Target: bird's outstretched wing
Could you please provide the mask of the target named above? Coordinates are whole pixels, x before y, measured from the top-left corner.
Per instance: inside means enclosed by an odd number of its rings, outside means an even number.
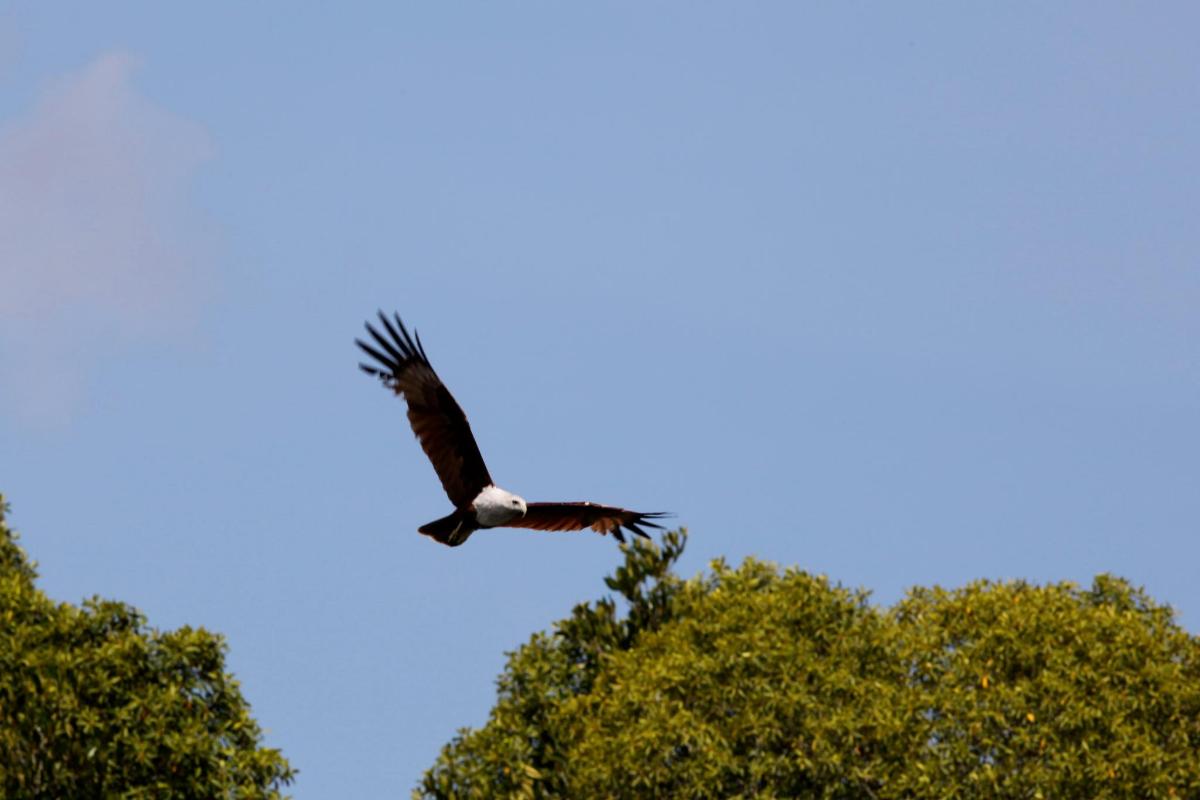
[[[659,529],[663,527],[648,520],[670,516],[661,512],[642,513],[621,508],[585,502],[544,503],[540,502],[529,502],[525,516],[512,521],[505,526],[546,531],[576,531],[588,527],[602,534],[611,533],[618,541],[625,542],[622,528],[644,538],[650,538],[641,526]]]
[[[382,334],[368,323],[365,327],[375,345],[356,339],[357,345],[377,363],[359,365],[362,370],[379,378],[385,386],[406,399],[410,424],[452,503],[459,509],[467,508],[482,490],[493,483],[469,426],[465,414],[433,370],[423,349],[419,336],[411,337],[398,315],[394,315],[395,325],[380,311],[379,319],[387,335]]]

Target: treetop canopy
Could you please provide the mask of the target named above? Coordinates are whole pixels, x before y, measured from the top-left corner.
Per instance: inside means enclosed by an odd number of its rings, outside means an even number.
[[[810,797],[814,798],[1013,797],[1163,798],[1200,796],[1200,642],[1178,626],[1171,612],[1119,578],[1101,575],[1090,586],[979,581],[957,590],[917,588],[890,609],[871,606],[867,594],[831,584],[826,578],[749,559],[735,569],[718,560],[708,574],[684,581],[669,570],[686,543],[682,530],[665,535],[661,547],[634,542],[608,585],[624,598],[624,617],[610,598],[579,606],[550,633],[539,633],[512,654],[498,682],[498,700],[483,728],[459,732],[426,774],[414,797]]]
[[[224,671],[224,639],[205,630],[186,627],[166,633],[148,627],[142,614],[122,603],[94,598],[79,606],[51,601],[35,585],[36,572],[4,521],[5,503],[0,495],[0,797],[53,798],[113,797],[132,798],[278,798],[295,773],[279,751],[261,746],[261,732],[235,680]]]

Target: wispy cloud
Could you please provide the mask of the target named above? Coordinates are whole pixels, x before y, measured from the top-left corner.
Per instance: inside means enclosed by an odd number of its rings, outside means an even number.
[[[206,289],[201,216],[187,203],[186,188],[199,165],[212,153],[209,138],[199,125],[174,115],[139,94],[130,81],[137,62],[127,53],[110,52],[48,86],[29,113],[0,125],[0,387],[0,403],[10,403],[23,418],[45,424],[65,421],[79,401],[88,377],[82,367],[135,340],[178,330],[179,320],[191,317]]]

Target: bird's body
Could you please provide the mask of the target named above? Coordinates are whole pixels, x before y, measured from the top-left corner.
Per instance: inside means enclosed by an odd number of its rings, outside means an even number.
[[[378,377],[386,387],[406,399],[411,426],[455,508],[453,513],[420,527],[418,531],[452,547],[462,544],[476,530],[500,527],[516,527],[547,531],[573,531],[588,527],[603,534],[611,533],[623,542],[622,528],[647,538],[642,527],[659,528],[651,519],[663,517],[663,513],[643,513],[588,502],[528,503],[522,498],[495,485],[488,472],[463,411],[432,369],[418,336],[410,336],[398,315],[394,315],[395,324],[380,312],[379,317],[387,336],[367,324],[366,329],[375,345],[356,340],[357,345],[377,363],[359,365],[367,373]]]

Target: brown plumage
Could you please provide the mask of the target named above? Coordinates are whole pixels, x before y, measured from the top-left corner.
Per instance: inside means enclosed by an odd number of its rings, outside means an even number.
[[[459,509],[469,506],[482,489],[493,484],[470,428],[465,414],[431,367],[419,338],[411,337],[397,314],[394,326],[380,311],[378,316],[390,339],[383,336],[368,323],[365,328],[379,349],[356,339],[358,346],[377,361],[384,369],[360,363],[361,370],[380,378],[384,385],[406,400],[410,424],[452,503]]]
[[[528,502],[525,516],[507,524],[508,526],[545,531],[576,531],[588,527],[602,534],[611,533],[618,541],[625,542],[622,527],[645,539],[650,536],[638,526],[662,529],[659,525],[647,520],[669,516],[660,512],[643,513],[587,502],[566,502],[560,503]]]
[[[433,370],[417,333],[410,335],[398,315],[393,316],[394,324],[380,311],[379,317],[384,333],[366,324],[372,343],[356,340],[357,345],[377,363],[359,365],[362,370],[380,379],[383,385],[406,400],[410,424],[456,510],[452,514],[421,526],[418,531],[452,547],[462,544],[476,529],[496,527],[515,527],[546,531],[576,531],[587,527],[625,542],[622,529],[649,539],[643,527],[662,529],[650,520],[668,516],[659,512],[645,513],[587,502],[549,503],[527,503],[521,498],[495,486],[480,453],[465,414]]]

